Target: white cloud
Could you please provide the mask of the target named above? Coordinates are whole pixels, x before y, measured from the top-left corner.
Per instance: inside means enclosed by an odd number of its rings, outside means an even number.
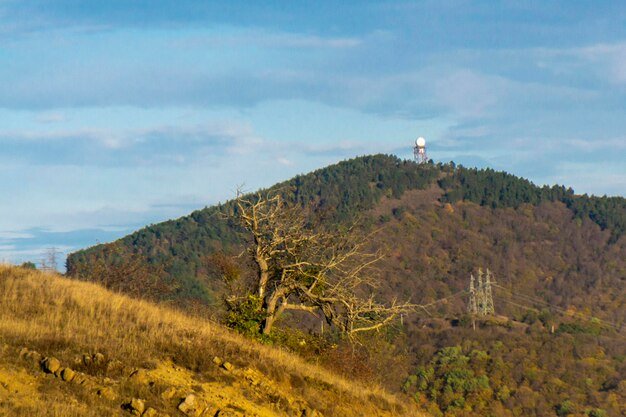
[[[40,123],[48,124],[53,123],[59,123],[64,122],[68,119],[67,118],[63,113],[57,112],[42,112],[44,113],[40,113],[37,117],[37,121]]]
[[[325,37],[313,35],[308,35],[296,33],[278,32],[273,32],[258,30],[231,30],[232,33],[188,36],[177,40],[172,43],[176,48],[185,47],[202,47],[221,48],[244,47],[279,48],[326,48],[337,49],[352,48],[362,44],[362,40],[354,37]]]
[[[612,84],[621,85],[626,84],[626,42],[616,42],[612,43],[601,43],[561,48],[530,48],[519,51],[510,51],[511,54],[526,55],[538,68],[550,71],[556,76],[573,78],[580,77],[594,77],[594,88],[601,88],[603,83],[607,81]]]
[[[603,149],[607,151],[626,150],[626,137],[619,137],[617,138],[599,138],[589,139],[579,138],[571,139],[567,141],[567,145],[578,149],[582,151],[587,151],[594,150]]]
[[[32,233],[20,231],[0,231],[0,241],[8,240],[23,239],[28,239],[34,237]]]
[[[435,79],[433,92],[441,104],[445,106],[453,112],[456,116],[463,118],[469,118],[484,117],[501,99],[503,94],[505,94],[511,89],[512,82],[502,77],[494,76],[489,76],[469,70],[456,70],[449,74],[441,76],[437,79]]]
[[[247,123],[232,121],[218,121],[201,125],[165,125],[142,128],[94,128],[86,129],[82,128],[55,130],[18,130],[0,131],[0,143],[4,144],[4,158],[33,160],[41,164],[98,165],[118,165],[147,164],[169,162],[182,164],[208,155],[243,154],[254,152],[263,147],[264,142]],[[14,157],[10,152],[18,152]]]
[[[611,82],[618,84],[626,84],[626,43],[619,43],[607,44],[604,43],[573,49],[572,53],[587,61],[599,70],[607,74]]]

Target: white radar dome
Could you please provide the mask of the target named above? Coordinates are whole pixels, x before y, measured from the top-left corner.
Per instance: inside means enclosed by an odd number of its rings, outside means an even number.
[[[419,147],[424,147],[426,143],[425,139],[422,137],[420,137],[416,139],[416,145]]]

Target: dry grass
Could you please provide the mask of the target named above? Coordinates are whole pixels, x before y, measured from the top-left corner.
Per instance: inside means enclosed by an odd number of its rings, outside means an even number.
[[[121,361],[125,367],[154,367],[157,363],[168,360],[210,380],[218,380],[224,376],[216,371],[212,361],[214,356],[222,357],[241,367],[252,367],[261,371],[276,384],[329,416],[334,415],[350,416],[371,415],[389,416],[416,415],[415,410],[408,410],[410,406],[376,386],[367,386],[343,379],[324,369],[310,364],[287,352],[246,339],[212,322],[190,317],[176,311],[110,292],[94,284],[66,279],[59,276],[7,266],[0,266],[0,341],[16,348],[24,346],[69,362],[77,355],[87,352],[103,352],[109,359]]]

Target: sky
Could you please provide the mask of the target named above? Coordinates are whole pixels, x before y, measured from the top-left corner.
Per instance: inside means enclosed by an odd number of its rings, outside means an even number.
[[[40,261],[46,248],[55,247],[63,254],[120,237],[136,229],[232,198],[239,186],[250,191],[346,159],[365,154],[386,153],[411,159],[414,138],[424,135],[431,159],[508,171],[539,184],[565,184],[579,193],[626,196],[626,3],[617,1],[323,1],[283,1],[97,0],[0,0],[0,190],[4,197],[0,209],[0,262]]]

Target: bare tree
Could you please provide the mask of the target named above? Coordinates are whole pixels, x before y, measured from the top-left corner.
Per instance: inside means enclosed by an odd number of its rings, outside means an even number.
[[[400,314],[414,309],[415,305],[393,302],[387,305],[375,300],[374,293],[377,285],[375,265],[383,256],[380,252],[368,251],[369,238],[357,232],[356,226],[330,231],[320,225],[312,225],[301,207],[286,204],[280,194],[245,196],[238,192],[235,216],[243,227],[252,234],[252,241],[248,249],[256,267],[255,292],[262,304],[264,319],[261,330],[263,334],[269,334],[275,322],[285,311],[297,310],[324,317],[327,322],[352,338],[359,333],[378,329],[390,323]]]

